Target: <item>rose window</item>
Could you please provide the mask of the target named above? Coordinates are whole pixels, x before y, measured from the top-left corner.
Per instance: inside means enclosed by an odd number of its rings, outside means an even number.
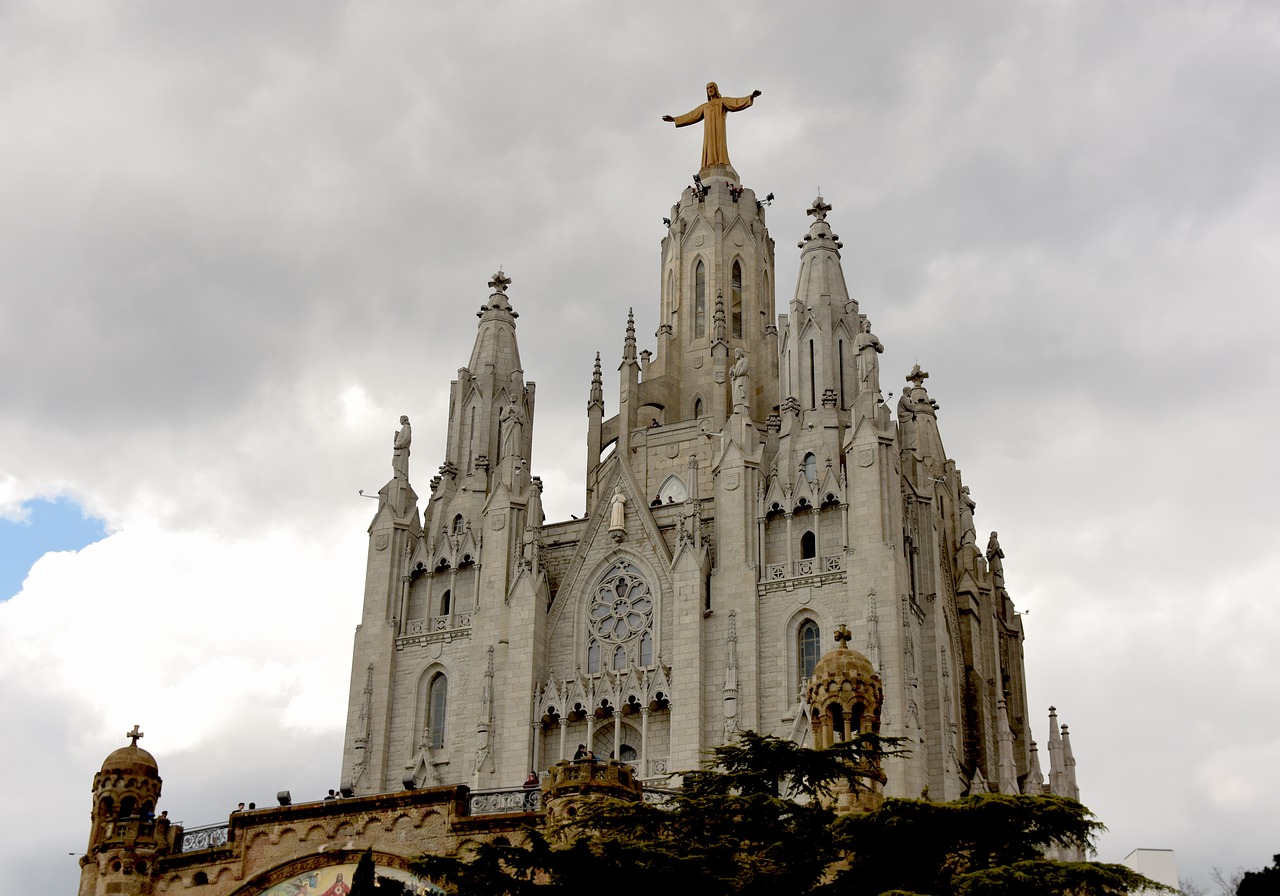
[[[652,617],[653,599],[648,586],[637,568],[623,561],[598,584],[589,613],[589,624],[593,636],[602,641],[625,642],[649,629]]]

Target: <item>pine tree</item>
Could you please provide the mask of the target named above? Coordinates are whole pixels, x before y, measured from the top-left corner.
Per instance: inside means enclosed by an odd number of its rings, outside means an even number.
[[[809,750],[786,740],[745,732],[737,742],[714,749],[702,769],[684,773],[681,787],[660,803],[611,799],[582,803],[571,827],[553,832],[554,842],[532,829],[520,844],[501,840],[479,847],[469,861],[424,855],[414,869],[456,892],[486,896],[528,896],[593,892],[606,879],[612,896],[692,891],[700,896],[776,896],[782,894],[877,896],[894,892],[930,896],[1025,896],[1051,894],[1109,896],[1140,887],[1167,890],[1124,866],[1088,862],[1064,863],[1042,859],[1042,849],[1051,843],[1089,848],[1102,826],[1084,806],[1063,797],[982,795],[947,803],[889,799],[876,811],[839,815],[827,806],[840,789],[861,790],[877,779],[881,758],[900,752],[900,742],[865,734],[829,750]]]

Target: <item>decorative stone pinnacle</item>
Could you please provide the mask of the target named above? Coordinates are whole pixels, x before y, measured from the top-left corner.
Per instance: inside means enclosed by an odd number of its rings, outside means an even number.
[[[819,194],[815,199],[806,213],[812,216],[819,221],[825,221],[827,213],[832,210],[832,206],[824,201],[823,197]]]
[[[137,741],[145,735],[140,731],[139,726],[135,724],[131,732],[126,732],[126,737],[131,738],[131,746],[137,747]]]
[[[911,382],[917,387],[921,387],[924,379],[928,378],[929,374],[921,369],[918,363],[913,366],[911,371],[905,378],[905,380]]]
[[[846,625],[842,623],[835,632],[834,639],[840,644],[841,648],[847,649],[848,643],[853,637]]]
[[[488,284],[495,292],[505,294],[507,287],[512,283],[512,279],[506,276],[502,270],[498,270],[492,277]]]

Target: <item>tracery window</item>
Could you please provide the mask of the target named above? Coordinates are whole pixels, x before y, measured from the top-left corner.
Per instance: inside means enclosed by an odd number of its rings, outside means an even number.
[[[817,470],[816,457],[812,452],[806,454],[803,460],[803,468],[806,479],[812,484],[816,481]]]
[[[588,667],[592,672],[599,669],[601,643],[612,648],[609,654],[613,668],[622,668],[629,657],[643,665],[645,653],[652,654],[651,631],[653,622],[654,600],[648,584],[639,569],[625,560],[619,560],[603,577],[597,587],[588,614],[590,640],[588,651]]]

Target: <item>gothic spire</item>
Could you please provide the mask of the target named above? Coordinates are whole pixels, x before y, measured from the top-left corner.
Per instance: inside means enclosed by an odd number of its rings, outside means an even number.
[[[623,362],[635,362],[637,358],[634,316],[634,312],[633,308],[629,308],[623,357]]]
[[[602,373],[600,352],[596,352],[594,366],[589,402],[589,406],[598,404],[603,405]]]

